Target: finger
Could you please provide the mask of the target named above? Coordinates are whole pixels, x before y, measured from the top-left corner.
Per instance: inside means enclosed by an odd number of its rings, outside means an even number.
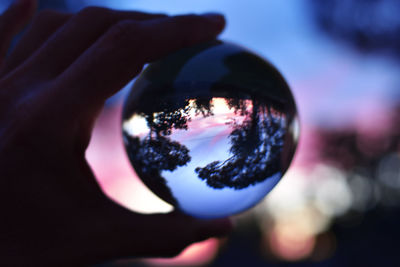
[[[11,41],[15,34],[19,32],[22,28],[29,20],[33,14],[36,7],[36,1],[32,0],[17,0],[1,15],[0,20],[0,68],[4,59]]]
[[[113,25],[119,21],[126,20],[142,21],[156,18],[165,17],[165,15],[157,14],[151,14],[139,12],[134,12],[118,11],[97,7],[90,7],[84,9],[72,17],[69,21],[47,40],[45,44],[27,61],[28,67],[23,69],[33,69],[36,75],[45,75],[41,78],[49,79],[54,77],[62,72],[72,63],[105,32]]]
[[[127,211],[123,211],[118,213],[114,213],[108,220],[112,219],[106,230],[102,234],[96,233],[103,238],[103,243],[109,244],[103,253],[115,257],[137,256],[140,257],[172,257],[178,255],[184,248],[193,243],[202,241],[212,237],[222,237],[227,235],[232,231],[233,227],[231,222],[228,218],[222,219],[206,220],[196,219],[187,215],[174,212],[167,214],[160,214],[146,215],[134,213]]]
[[[70,14],[64,13],[52,10],[46,10],[40,12],[33,20],[32,24],[29,27],[26,32],[21,38],[18,43],[8,57],[5,63],[0,76],[2,76],[10,72],[25,61],[30,56],[44,44],[47,39],[53,34],[73,16]]]
[[[206,15],[202,16],[188,15],[157,19],[144,22],[123,21],[115,25],[62,74],[57,81],[60,98],[69,103],[76,103],[71,108],[77,112],[81,112],[92,106],[102,102],[121,88],[140,71],[144,63],[158,59],[181,48],[213,39],[223,30],[225,22],[221,15]]]

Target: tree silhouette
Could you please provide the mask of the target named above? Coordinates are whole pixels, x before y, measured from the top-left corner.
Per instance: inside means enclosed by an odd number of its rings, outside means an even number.
[[[224,57],[223,63],[227,71],[212,85],[211,90],[214,96],[222,96],[227,100],[227,104],[236,114],[245,119],[240,121],[232,119],[231,125],[232,131],[229,136],[231,146],[229,151],[231,156],[223,161],[214,161],[203,167],[197,167],[195,171],[200,179],[205,180],[208,185],[214,188],[221,188],[228,187],[236,189],[241,189],[263,181],[275,174],[284,171],[289,161],[283,162],[283,143],[287,137],[285,128],[294,118],[296,111],[295,104],[288,85],[278,71],[270,64],[253,53],[244,50],[239,52],[230,54]],[[293,145],[288,148],[293,151]]]
[[[205,180],[210,187],[219,189],[226,187],[241,189],[260,182],[281,171],[281,152],[283,147],[285,118],[283,114],[275,110],[265,100],[236,98],[225,98],[227,106],[234,111],[235,116],[231,117],[228,123],[232,130],[229,136],[231,146],[230,150],[231,157],[223,161],[215,161],[208,164],[204,167],[197,167],[195,171],[200,179]],[[171,200],[170,191],[161,175],[162,171],[173,171],[182,166],[186,165],[191,159],[188,148],[176,141],[170,139],[173,130],[188,130],[188,124],[191,120],[191,116],[201,116],[205,118],[213,115],[213,97],[196,98],[172,103],[165,100],[156,107],[136,114],[146,119],[149,130],[148,134],[143,138],[127,136],[127,141],[129,148],[128,154],[135,168],[141,177],[147,176],[145,183],[154,191],[162,192]]]
[[[231,145],[230,152],[232,156],[223,162],[219,161],[212,162],[204,167],[197,167],[195,171],[201,179],[206,180],[207,184],[213,188],[220,189],[227,187],[238,189],[244,188],[262,181],[281,171],[281,159],[280,155],[282,150],[285,131],[283,130],[284,120],[283,116],[273,112],[269,106],[254,99],[251,101],[252,107],[249,111],[249,101],[241,99],[228,99],[228,106],[235,108],[235,113],[246,117],[241,123],[234,119],[231,123],[233,130],[229,136]]]
[[[141,112],[135,112],[146,120],[149,132],[145,137],[141,138],[132,136],[124,131],[124,140],[126,144],[129,158],[142,181],[157,195],[171,204],[176,205],[177,201],[173,195],[165,180],[161,175],[162,171],[166,170],[171,172],[182,166],[186,165],[191,159],[188,148],[176,141],[171,140],[170,136],[174,130],[187,130],[189,121],[191,120],[190,113],[192,109],[197,116],[201,114],[204,118],[213,115],[212,111],[211,97],[207,98],[199,98],[194,100],[174,101],[176,102],[168,101],[161,102],[156,106],[152,106],[148,109],[143,108]]]
[[[140,162],[142,172],[150,173],[152,174],[159,173],[163,170],[174,171],[178,166],[182,166],[190,161],[189,151],[186,147],[175,141],[163,136],[159,136],[155,138],[147,137],[141,140],[137,137],[130,137],[129,143],[130,149],[132,152],[131,158],[136,161]]]
[[[186,164],[190,161],[189,150],[183,145],[175,141],[172,141],[169,137],[172,133],[172,129],[180,129],[187,130],[187,122],[190,121],[189,106],[186,100],[181,108],[176,108],[168,103],[163,103],[158,107],[156,112],[151,111],[138,113],[138,115],[146,119],[149,132],[145,137],[141,139],[137,137],[130,137],[129,146],[131,153],[131,159],[140,163],[141,172],[152,174],[160,174],[162,170],[174,171],[178,166],[182,166]]]
[[[214,114],[212,111],[213,106],[212,103],[212,97],[210,96],[211,97],[206,97],[198,98],[194,99],[192,103],[192,108],[195,112],[195,114],[196,116],[201,114],[203,117],[204,118],[211,116],[215,115]]]
[[[212,110],[211,98],[200,98],[193,100],[187,99],[180,102],[174,102],[166,101],[159,103],[159,105],[148,110],[137,113],[141,117],[145,118],[150,132],[144,138],[132,137],[125,133],[130,152],[129,155],[132,161],[138,162],[136,168],[140,168],[141,173],[146,173],[159,176],[162,170],[174,171],[177,167],[186,165],[191,159],[188,148],[176,141],[171,140],[170,136],[174,130],[188,130],[188,123],[191,119],[190,113],[193,109],[196,115],[201,114],[204,118],[213,115]]]
[[[124,131],[124,139],[127,149],[128,156],[137,173],[142,180],[153,192],[164,200],[174,205],[177,205],[177,201],[173,195],[165,180],[161,175],[162,170],[173,171],[178,167],[186,165],[191,160],[188,148],[178,142],[174,141],[169,138],[173,129],[187,129],[187,123],[190,119],[188,101],[178,102],[164,101],[155,106],[143,102],[139,112],[133,111],[136,115],[140,116],[146,120],[149,131],[147,135],[141,138],[133,136]]]

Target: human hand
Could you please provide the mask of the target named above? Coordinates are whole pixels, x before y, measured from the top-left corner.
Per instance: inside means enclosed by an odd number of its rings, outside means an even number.
[[[24,35],[9,56],[5,57],[10,40],[33,15],[35,3],[30,0],[19,0],[0,17],[0,188],[0,209],[2,213],[0,236],[1,263],[7,265],[60,265],[72,266],[96,263],[120,257],[169,256],[176,255],[189,244],[213,236],[226,235],[232,227],[228,219],[202,221],[177,213],[144,215],[132,212],[109,200],[102,192],[85,158],[85,151],[89,142],[94,122],[106,99],[115,93],[140,72],[145,63],[158,59],[180,48],[215,38],[224,28],[224,19],[218,15],[197,16],[193,15],[173,17],[135,12],[120,12],[102,8],[87,8],[76,14],[66,14],[53,11],[45,11],[36,16]]]

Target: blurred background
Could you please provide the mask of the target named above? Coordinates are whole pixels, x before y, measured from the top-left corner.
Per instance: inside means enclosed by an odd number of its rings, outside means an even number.
[[[231,1],[224,0],[39,0],[39,8],[54,8],[73,13],[90,4],[124,10],[130,9],[153,12],[164,12],[169,14],[215,12],[224,13],[227,19],[227,28],[220,38],[243,45],[271,61],[285,76],[296,98],[301,124],[301,135],[298,149],[291,167],[277,187],[255,208],[234,218],[237,224],[234,233],[225,240],[212,239],[191,246],[175,259],[158,259],[126,260],[107,263],[99,266],[400,266],[397,241],[400,237],[400,0],[300,0],[296,1],[262,0]],[[133,172],[122,145],[120,112],[124,97],[131,84],[109,100],[97,123],[87,157],[103,189],[112,199],[133,210],[143,212],[168,211],[172,208],[148,191]],[[0,13],[10,4],[11,0],[0,0]]]

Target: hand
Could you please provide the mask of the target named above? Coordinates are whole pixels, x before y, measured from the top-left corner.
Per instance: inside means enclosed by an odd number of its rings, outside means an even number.
[[[72,266],[97,263],[119,257],[172,256],[177,254],[190,243],[226,234],[232,229],[228,219],[205,221],[177,213],[145,215],[129,211],[108,199],[101,190],[85,158],[85,151],[89,142],[94,122],[106,99],[115,93],[140,72],[145,63],[158,59],[178,49],[215,38],[224,28],[224,19],[217,15],[191,15],[170,17],[165,15],[134,12],[120,12],[102,8],[87,8],[76,14],[68,14],[51,11],[45,11],[38,14],[9,56],[5,58],[6,51],[13,36],[28,22],[34,11],[35,1],[19,0],[0,17],[0,99],[0,207],[2,214],[0,224],[0,237],[1,265],[35,265]]]

